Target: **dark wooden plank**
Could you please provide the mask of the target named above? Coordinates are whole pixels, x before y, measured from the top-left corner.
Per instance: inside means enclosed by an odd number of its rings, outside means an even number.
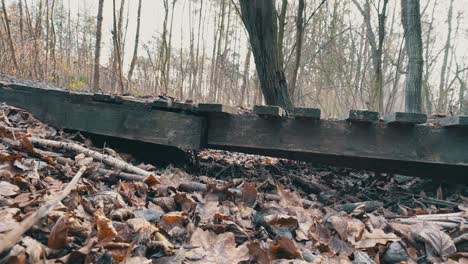
[[[155,100],[152,104],[152,108],[157,109],[168,109],[172,107],[172,100],[165,100],[159,99],[161,100]]]
[[[293,112],[291,114],[293,117],[301,119],[320,119],[321,117],[321,110],[316,108],[294,108]]]
[[[239,110],[231,106],[220,104],[211,104],[203,103],[198,105],[198,111],[202,113],[208,113],[227,114],[234,114],[239,113]]]
[[[389,114],[384,117],[384,119],[387,123],[397,125],[408,125],[423,124],[427,122],[427,115],[422,113],[417,113],[399,112],[395,112]]]
[[[357,122],[368,123],[377,122],[379,119],[379,114],[380,113],[371,111],[363,110],[350,110],[348,120],[352,122]]]
[[[214,148],[295,159],[361,168],[373,169],[404,174],[412,174],[426,176],[444,172],[438,176],[456,175],[462,170],[468,176],[468,134],[464,131],[457,129],[447,129],[423,125],[416,125],[409,129],[403,129],[398,126],[389,126],[384,123],[373,123],[363,126],[359,123],[321,120],[317,122],[303,122],[293,119],[264,119],[254,115],[235,115],[228,118],[220,116],[210,116],[208,121],[207,140],[209,148]]]
[[[22,108],[34,114],[38,119],[58,127],[88,132],[96,134],[123,138],[187,149],[200,149],[202,143],[205,118],[197,116],[152,109],[146,109],[127,104],[119,104],[99,102],[93,100],[77,102],[71,100],[67,93],[61,93],[44,95],[45,90],[37,89],[21,89],[9,88],[0,86],[0,101]]]
[[[93,94],[93,100],[100,102],[112,103],[117,104],[122,104],[123,100],[124,99],[120,96],[105,94],[100,94],[97,93]]]
[[[258,115],[260,116],[271,117],[281,117],[286,115],[286,113],[284,109],[278,106],[273,106],[259,105],[255,105],[253,109],[253,112]]]
[[[468,127],[468,116],[449,116],[451,117],[446,117],[439,120],[441,126],[448,127]]]

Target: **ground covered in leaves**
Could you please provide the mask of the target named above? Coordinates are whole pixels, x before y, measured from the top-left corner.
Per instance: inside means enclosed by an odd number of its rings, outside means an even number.
[[[131,155],[101,146],[94,146],[92,141],[77,133],[73,134],[65,133],[38,121],[30,113],[1,104],[0,112],[0,263],[285,263],[468,263],[468,190],[466,184],[445,182],[406,176],[353,170],[243,154],[208,150],[198,153],[190,169],[172,167],[158,168],[135,160]],[[53,140],[57,145],[44,144],[43,139]],[[68,189],[72,190],[65,198],[58,197]],[[38,212],[46,212],[43,218]]]

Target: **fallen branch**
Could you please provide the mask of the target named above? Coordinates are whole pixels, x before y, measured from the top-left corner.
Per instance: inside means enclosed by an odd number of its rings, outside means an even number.
[[[413,217],[409,218],[399,218],[395,219],[396,222],[404,224],[413,224],[425,222],[430,222],[438,225],[446,229],[451,229],[459,227],[461,223],[468,224],[468,215],[464,212],[459,212],[457,213],[442,214],[422,215],[417,215]]]
[[[140,175],[147,176],[153,175],[152,173],[113,157],[84,147],[72,142],[62,142],[44,139],[36,138],[29,138],[32,144],[38,145],[44,147],[58,148],[67,150],[72,151],[78,153],[82,153],[97,160],[101,161],[106,164],[116,169],[133,173]]]
[[[73,178],[68,184],[65,188],[61,194],[53,198],[40,207],[38,210],[21,222],[18,227],[12,230],[4,235],[0,236],[0,253],[1,253],[17,244],[21,239],[23,234],[38,222],[42,218],[46,216],[48,212],[57,206],[64,198],[68,196],[75,187],[81,177],[87,168],[83,165]]]
[[[289,177],[292,181],[294,183],[298,186],[306,191],[313,193],[320,194],[318,193],[324,192],[330,194],[336,194],[336,191],[322,184],[318,183],[308,180],[303,177],[291,174]]]

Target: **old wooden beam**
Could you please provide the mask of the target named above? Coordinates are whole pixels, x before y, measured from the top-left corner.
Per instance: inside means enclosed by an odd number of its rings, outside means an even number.
[[[352,122],[356,122],[367,123],[377,122],[379,119],[379,114],[380,113],[371,111],[363,110],[350,110],[348,120]]]
[[[273,106],[259,105],[255,105],[253,111],[256,114],[260,116],[267,117],[281,117],[286,115],[286,113],[284,109],[278,106]]]
[[[399,112],[395,112],[389,114],[384,117],[384,119],[387,123],[397,125],[410,125],[423,124],[427,122],[427,115],[422,113],[417,113]]]
[[[319,120],[321,116],[321,110],[316,108],[294,108],[292,114],[290,115],[298,119],[312,119]]]
[[[390,126],[382,122],[371,123],[364,126],[360,123],[322,120],[318,122],[304,122],[292,118],[272,119],[266,119],[253,115],[236,115],[229,118],[218,116],[211,116],[208,121],[207,138],[208,147],[213,148],[316,162],[405,174],[428,176],[445,176],[468,175],[468,138],[466,130],[460,129],[449,129],[424,125],[406,126]]]
[[[220,104],[213,104],[207,103],[203,103],[198,105],[198,111],[202,113],[215,114],[235,114],[239,113],[239,110],[231,106]]]
[[[468,116],[449,116],[451,117],[447,117],[440,119],[440,124],[445,127],[468,127]]]
[[[150,109],[151,105],[144,102],[121,100],[117,103],[111,100],[96,100],[95,95],[83,94],[72,94],[62,91],[27,87],[20,85],[0,85],[0,100],[24,109],[34,114],[37,118],[54,126],[97,134],[135,140],[187,149],[198,149],[202,147],[202,143],[205,119],[204,117],[180,113]]]

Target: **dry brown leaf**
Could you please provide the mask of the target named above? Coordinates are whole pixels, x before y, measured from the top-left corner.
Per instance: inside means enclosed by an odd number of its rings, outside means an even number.
[[[350,217],[346,215],[333,215],[328,218],[327,222],[331,224],[333,228],[337,231],[342,240],[347,241],[353,243],[358,240],[361,236],[365,228],[364,223],[357,219]]]
[[[25,247],[25,250],[28,256],[28,263],[40,263],[41,257],[43,256],[44,252],[44,246],[36,240],[28,236],[27,236],[22,239],[22,243]]]
[[[2,233],[8,231],[12,229],[16,226],[18,225],[18,223],[14,216],[21,212],[19,208],[6,208],[1,210],[0,211],[0,233]]]
[[[384,245],[388,242],[393,241],[400,241],[401,239],[393,233],[385,233],[383,230],[379,229],[375,229],[371,231],[373,232],[367,232],[369,231],[365,230],[360,240],[355,243],[354,244],[356,248],[363,249],[370,248],[375,246],[378,244]]]
[[[204,231],[198,227],[192,235],[190,242],[191,246],[195,248],[186,253],[188,259],[188,263],[218,264],[221,263],[237,263],[248,260],[249,258],[248,250],[246,244],[236,247],[235,238],[234,234],[230,232],[223,233],[218,235],[211,231]]]
[[[117,232],[113,226],[112,221],[105,216],[103,211],[104,210],[100,209],[96,211],[95,215],[96,217],[95,222],[97,230],[97,236],[99,240],[100,243],[106,243],[111,241],[117,236]]]
[[[454,243],[448,234],[441,231],[441,227],[435,224],[428,222],[424,222],[412,226],[411,236],[417,241],[423,242],[425,245],[426,252],[429,257],[439,257],[445,260],[457,251]]]
[[[277,259],[285,258],[288,259],[302,259],[302,256],[299,250],[295,244],[292,240],[284,236],[281,236],[276,239],[276,243],[271,246],[271,251],[273,252]]]
[[[68,241],[68,232],[70,228],[68,221],[72,215],[68,213],[66,213],[61,216],[57,221],[53,227],[49,235],[48,242],[48,246],[51,248],[56,249],[61,248],[67,245]]]
[[[17,194],[20,192],[20,188],[17,186],[5,181],[0,181],[0,194],[7,197],[16,195]]]
[[[244,183],[241,188],[241,201],[247,206],[252,207],[256,204],[257,198],[257,190],[254,184],[248,183]]]
[[[267,251],[261,246],[260,242],[256,241],[248,244],[247,247],[249,251],[250,257],[251,255],[250,261],[260,264],[269,264],[271,263],[271,259]]]

